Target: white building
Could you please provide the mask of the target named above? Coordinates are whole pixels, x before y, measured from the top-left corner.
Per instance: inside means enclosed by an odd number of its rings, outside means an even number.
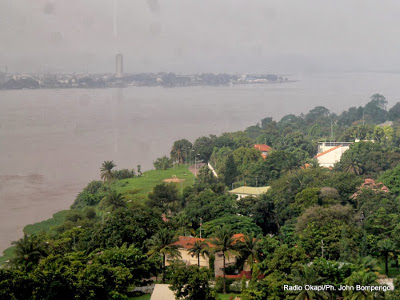
[[[335,163],[339,162],[342,155],[345,151],[349,149],[349,146],[354,143],[352,142],[322,142],[318,143],[318,154],[314,157],[317,158],[318,162],[321,167],[329,167],[327,168],[333,167]]]

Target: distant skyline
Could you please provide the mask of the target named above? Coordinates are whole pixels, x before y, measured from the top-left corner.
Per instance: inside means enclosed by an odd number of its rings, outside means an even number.
[[[124,71],[128,73],[149,72],[168,72],[195,73],[199,72],[280,73],[294,72],[299,73],[341,71],[400,71],[400,42],[397,37],[400,24],[400,2],[395,0],[380,1],[364,0],[343,0],[331,1],[309,0],[298,1],[224,0],[146,0],[141,1],[121,0],[34,0],[1,0],[0,5],[0,67],[7,64],[9,72],[82,72],[87,70],[91,73],[113,72],[115,68],[115,55],[121,52],[124,56]]]

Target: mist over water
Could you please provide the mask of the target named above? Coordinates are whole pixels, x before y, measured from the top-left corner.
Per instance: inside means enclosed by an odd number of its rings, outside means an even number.
[[[139,163],[143,170],[150,169],[155,158],[169,153],[171,145],[176,139],[187,138],[193,142],[199,136],[244,129],[259,122],[264,117],[271,116],[278,120],[284,115],[304,113],[318,105],[323,105],[337,113],[352,106],[365,105],[372,94],[379,93],[384,95],[392,107],[400,98],[400,74],[381,73],[338,74],[292,75],[289,79],[299,79],[299,82],[282,84],[217,87],[189,87],[181,88],[135,87],[122,89],[30,90],[0,91],[0,211],[0,250],[7,248],[12,240],[16,240],[22,236],[22,229],[25,225],[50,218],[52,214],[71,205],[77,193],[91,180],[98,180],[101,163],[105,160],[114,160],[118,168],[136,168]]]

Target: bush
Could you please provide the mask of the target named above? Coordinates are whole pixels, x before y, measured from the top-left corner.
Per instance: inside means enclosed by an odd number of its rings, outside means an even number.
[[[217,277],[216,280],[215,288],[216,292],[221,293],[223,292],[223,289],[224,281],[223,277]],[[231,291],[230,287],[234,280],[229,278],[226,278],[226,292],[229,293]]]
[[[92,181],[78,194],[74,202],[71,206],[71,209],[78,209],[82,208],[86,206],[92,206],[98,204],[103,196],[101,193],[103,190],[103,183],[100,181]]]
[[[135,177],[135,172],[132,168],[132,170],[126,169],[122,169],[120,170],[116,170],[112,172],[113,178],[118,179],[118,180],[131,178]]]
[[[166,156],[162,156],[164,157],[157,158],[153,163],[154,166],[156,170],[165,170],[172,167],[173,166],[173,162],[172,159],[171,159]]]

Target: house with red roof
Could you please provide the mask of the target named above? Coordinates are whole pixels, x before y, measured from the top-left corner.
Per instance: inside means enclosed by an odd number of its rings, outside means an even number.
[[[192,257],[189,251],[193,246],[196,241],[207,241],[207,239],[194,237],[179,236],[178,240],[172,244],[180,247],[179,251],[181,255],[181,260],[188,265],[197,265],[198,263],[197,257]],[[215,255],[214,265],[215,273],[215,277],[223,276],[223,257],[222,252],[216,252]],[[200,255],[200,266],[209,268],[209,259],[206,255],[204,258]],[[236,256],[232,256],[225,259],[226,263],[226,266],[230,266],[236,264]],[[234,234],[232,237],[235,243],[239,241],[244,241],[244,234]],[[250,271],[248,264],[245,264],[244,271]],[[170,261],[174,260],[167,257],[166,264],[168,266]],[[215,246],[208,242],[209,247],[212,248]]]
[[[268,155],[268,154],[272,149],[271,147],[265,144],[255,144],[254,147],[256,149],[260,151],[261,151],[261,156],[265,159]]]

